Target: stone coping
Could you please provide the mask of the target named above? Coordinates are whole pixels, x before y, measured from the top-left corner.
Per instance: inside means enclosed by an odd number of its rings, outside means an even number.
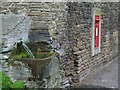
[[[25,2],[119,2],[120,0],[0,0],[2,2],[22,2],[20,3]]]

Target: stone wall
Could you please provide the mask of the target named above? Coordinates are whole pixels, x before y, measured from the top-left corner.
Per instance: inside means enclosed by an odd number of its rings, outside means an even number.
[[[78,83],[76,82],[83,80],[90,72],[91,74],[93,70],[97,69],[97,67],[103,66],[112,60],[117,56],[118,50],[117,52],[118,46],[118,4],[116,3],[92,3],[88,2],[86,3],[82,2],[84,3],[68,3],[69,8],[68,13],[69,14],[68,19],[68,24],[69,24],[68,28],[69,36],[68,36],[70,43],[70,47],[72,50],[68,53],[72,54],[70,56],[71,59],[70,60],[71,63],[65,67],[66,73],[67,71],[68,76],[72,77],[74,83]],[[101,47],[101,51],[100,53],[93,56],[91,54],[92,32],[92,27],[91,29],[93,22],[92,10],[96,7],[101,9]],[[74,65],[73,67],[70,65]],[[66,68],[69,67],[69,69]],[[79,81],[78,79],[79,77]]]
[[[30,42],[36,42],[45,41],[49,42],[52,46],[52,48],[57,52],[61,54],[59,55],[63,55],[63,53],[67,45],[65,45],[66,39],[66,33],[67,29],[65,26],[67,20],[66,15],[67,17],[67,10],[66,12],[67,7],[66,3],[46,3],[39,2],[41,3],[31,2],[26,2],[22,3],[16,2],[2,2],[1,7],[1,14],[3,14],[7,15],[11,13],[19,15],[23,15],[27,16],[29,20],[28,24],[29,24],[29,33],[28,37]],[[50,64],[48,65],[44,71],[43,76],[44,76],[42,81],[43,84],[38,85],[38,86],[44,88],[42,87],[51,88],[56,87],[61,87],[62,84],[61,75],[59,68],[60,67],[59,62],[60,61],[55,59],[56,57],[53,58],[56,60],[52,60]],[[30,81],[26,81],[26,79],[25,80],[26,84],[28,84],[27,86],[31,87],[31,88],[35,86],[37,87],[36,84],[37,80],[36,82]],[[28,78],[29,75],[23,73],[25,77]],[[16,70],[12,70],[13,73],[16,73]],[[12,76],[11,77],[15,79],[17,79]],[[21,75],[21,81],[23,77]],[[23,67],[24,69],[24,65],[22,65]],[[28,74],[32,75],[29,73],[28,73]],[[9,68],[11,67],[6,67]],[[2,68],[5,69],[7,68]],[[19,72],[18,75],[19,77]],[[63,75],[64,77],[64,72]],[[15,31],[17,31],[16,29]],[[26,69],[25,70],[26,72]],[[34,85],[31,85],[32,84]],[[43,85],[44,84],[46,85]]]
[[[21,3],[17,2],[9,2],[7,3],[5,2],[1,4],[1,13],[4,14],[14,13],[17,14],[22,14],[28,16],[28,17],[30,21],[29,23],[30,27],[29,34],[29,38],[32,42],[33,41],[31,37],[35,35],[34,32],[41,33],[37,36],[41,35],[42,32],[47,33],[49,32],[50,36],[48,37],[52,37],[52,41],[55,41],[58,45],[55,44],[55,50],[60,53],[60,65],[61,75],[64,82],[68,82],[72,84],[76,83],[82,80],[90,73],[98,67],[103,66],[112,60],[117,56],[118,30],[118,25],[117,27],[118,21],[118,4],[116,3],[111,2],[107,3],[107,2],[103,3],[83,2],[80,3],[76,2],[62,2],[56,3],[52,2],[46,3],[39,2],[41,3],[35,2],[25,2]],[[92,34],[91,29],[93,21],[92,13],[92,9],[96,7],[101,9],[101,21],[102,19],[101,28],[101,52],[95,56],[91,56],[91,44]],[[67,84],[63,87],[69,86],[69,84]]]

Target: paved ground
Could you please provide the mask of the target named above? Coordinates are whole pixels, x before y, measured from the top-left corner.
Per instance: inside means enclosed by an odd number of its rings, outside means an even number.
[[[111,63],[106,67],[100,71],[95,74],[91,75],[85,79],[82,83],[84,85],[88,85],[89,87],[89,85],[93,86],[91,85],[96,86],[100,86],[110,88],[118,88],[118,59],[114,59],[116,60],[112,61],[112,63]]]

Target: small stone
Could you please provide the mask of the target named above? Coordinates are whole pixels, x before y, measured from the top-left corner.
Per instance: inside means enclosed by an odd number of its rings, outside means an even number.
[[[77,74],[81,73],[79,72],[81,71],[77,71]]]
[[[78,51],[79,49],[80,48],[74,47],[73,46],[73,51]]]
[[[10,58],[6,55],[5,55],[1,58],[3,59],[7,59]]]

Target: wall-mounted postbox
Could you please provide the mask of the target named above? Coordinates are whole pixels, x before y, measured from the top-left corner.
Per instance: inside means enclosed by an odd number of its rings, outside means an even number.
[[[97,48],[98,48],[99,44],[99,29],[100,23],[100,19],[99,15],[95,15],[95,19],[94,23],[95,21],[94,26],[94,47]]]
[[[93,24],[92,29],[92,41],[91,39],[92,44],[91,46],[92,48],[91,47],[92,55],[93,57],[94,55],[99,53],[101,50],[100,48],[101,44],[101,10],[98,8],[94,8],[93,11],[93,22],[92,26]]]

